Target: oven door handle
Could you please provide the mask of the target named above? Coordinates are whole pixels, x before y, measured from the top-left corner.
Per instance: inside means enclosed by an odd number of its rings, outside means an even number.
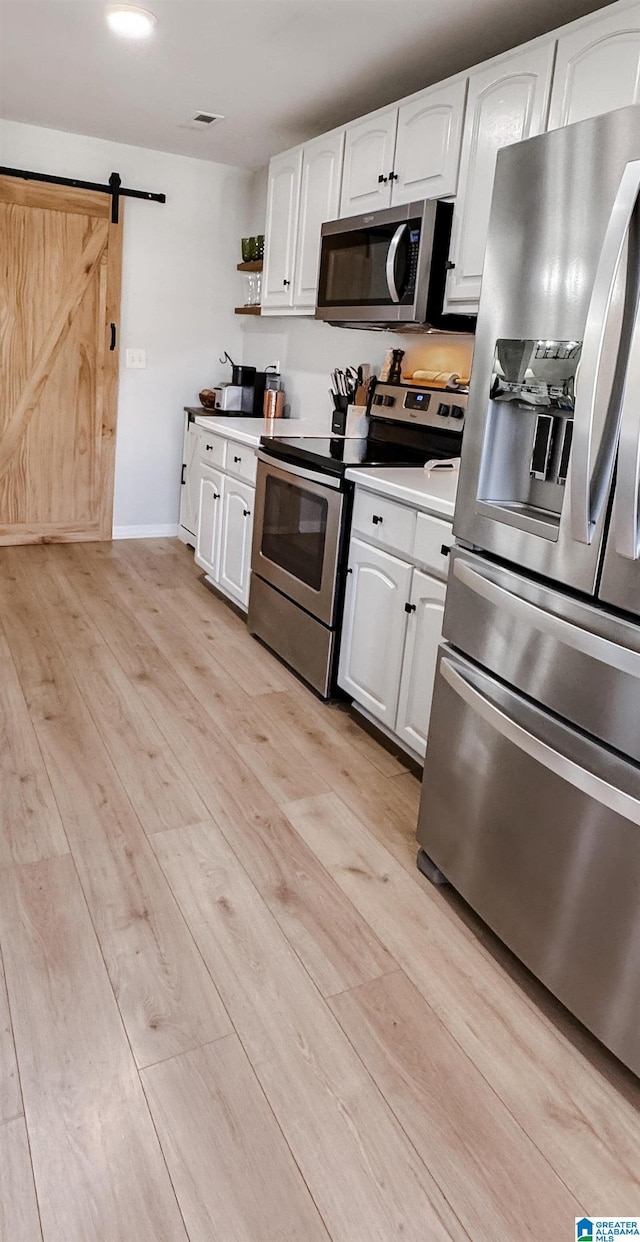
[[[407,222],[399,224],[390,242],[386,262],[386,279],[389,292],[392,302],[396,304],[400,302],[400,295],[397,288],[395,278],[395,265],[398,248],[404,232],[407,227]]]
[[[317,471],[313,471],[293,464],[280,458],[275,457],[263,451],[258,451],[257,455],[258,461],[268,466],[279,470],[284,473],[291,474],[301,478],[340,491],[341,479],[334,476]]]

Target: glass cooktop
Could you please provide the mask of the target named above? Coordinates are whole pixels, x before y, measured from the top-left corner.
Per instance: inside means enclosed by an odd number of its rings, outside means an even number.
[[[383,466],[387,465],[408,466],[423,465],[429,457],[446,456],[445,452],[429,452],[397,443],[364,439],[352,439],[340,437],[302,438],[274,437],[262,437],[261,446],[269,455],[294,464],[298,463],[333,474],[342,475],[348,468],[356,466]]]

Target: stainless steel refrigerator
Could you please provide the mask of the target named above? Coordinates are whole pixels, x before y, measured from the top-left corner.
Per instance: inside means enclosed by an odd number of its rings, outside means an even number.
[[[446,878],[533,972],[625,1063],[640,1075],[640,259],[640,107],[630,107],[505,148],[498,157],[454,526],[455,535],[420,806],[419,865],[435,879]]]

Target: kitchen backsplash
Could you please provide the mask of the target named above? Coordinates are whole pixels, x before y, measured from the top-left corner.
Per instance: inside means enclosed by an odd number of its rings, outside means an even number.
[[[330,416],[331,402],[328,394],[331,370],[367,361],[378,374],[388,348],[404,348],[403,374],[409,374],[418,369],[457,372],[465,380],[469,375],[473,350],[473,337],[403,334],[336,328],[311,319],[270,317],[248,321],[244,325],[243,362],[261,369],[275,361],[279,361],[290,416],[316,422]]]

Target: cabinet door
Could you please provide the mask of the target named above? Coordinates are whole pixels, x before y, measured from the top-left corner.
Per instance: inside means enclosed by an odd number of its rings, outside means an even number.
[[[339,685],[372,714],[391,728],[395,727],[407,617],[405,605],[409,601],[412,567],[401,560],[352,538],[349,551],[349,570],[343,622],[338,678]]]
[[[320,232],[322,223],[338,218],[343,157],[344,149],[344,132],[320,138],[306,145],[303,152],[302,175],[295,269],[294,307],[309,310],[315,309],[320,251]]]
[[[392,204],[403,203],[428,198],[456,195],[467,85],[466,79],[449,85],[432,88],[399,107],[392,197]]]
[[[198,465],[199,432],[194,422],[187,420],[184,433],[179,523],[181,537],[191,536],[195,538],[197,525],[200,485],[200,476]]]
[[[220,472],[209,467],[200,465],[199,507],[196,540],[195,560],[213,579],[217,577],[224,477]]]
[[[450,257],[455,267],[448,272],[444,310],[453,313],[476,314],[478,306],[497,154],[502,147],[543,132],[546,124],[555,43],[550,42],[501,60],[499,64],[475,71],[470,77],[462,146],[459,191],[454,211]]]
[[[263,273],[262,311],[268,311],[291,307],[293,302],[295,248],[297,231],[302,161],[302,148],[292,152],[286,152],[271,160],[269,168],[265,237],[265,253]]]
[[[364,120],[346,129],[340,213],[341,218],[389,207],[391,200],[391,182],[388,177],[393,170],[398,109],[394,108],[381,114]]]
[[[248,602],[255,488],[226,476],[224,489],[218,570],[216,579],[220,589],[246,607]]]
[[[553,129],[638,102],[640,98],[640,4],[621,11],[606,12],[596,20],[588,19],[559,37],[550,110],[549,128]]]
[[[396,732],[406,744],[423,757],[425,753],[434,683],[438,647],[441,636],[446,585],[415,569],[413,576],[410,605],[412,609],[408,621],[399,697]]]

